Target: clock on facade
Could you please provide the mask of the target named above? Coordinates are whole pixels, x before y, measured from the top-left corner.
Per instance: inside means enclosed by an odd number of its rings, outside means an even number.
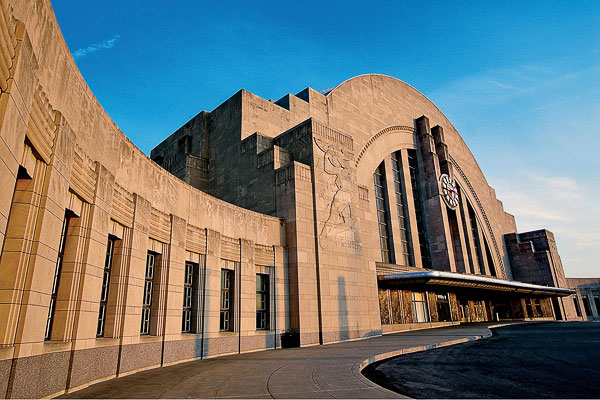
[[[458,206],[459,202],[459,197],[457,185],[455,180],[451,179],[447,174],[442,174],[439,179],[441,188],[441,194],[446,204],[449,208],[454,209]]]

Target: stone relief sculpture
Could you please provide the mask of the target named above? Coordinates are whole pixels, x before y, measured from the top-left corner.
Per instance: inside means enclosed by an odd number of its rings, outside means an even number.
[[[320,224],[319,237],[320,246],[323,246],[323,239],[330,239],[340,246],[358,249],[362,248],[357,227],[357,218],[353,215],[352,202],[352,180],[348,165],[351,160],[345,157],[343,149],[313,138],[316,149],[322,153],[315,156],[315,170],[323,184],[317,194],[318,198],[324,203],[325,218]]]

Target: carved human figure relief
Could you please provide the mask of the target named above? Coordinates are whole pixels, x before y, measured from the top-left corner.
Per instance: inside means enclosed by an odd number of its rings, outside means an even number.
[[[315,156],[316,165],[315,169],[321,178],[322,186],[317,194],[325,206],[326,216],[319,224],[319,238],[328,238],[345,247],[361,247],[356,226],[357,220],[353,213],[351,198],[352,194],[352,182],[348,165],[351,160],[345,157],[343,149],[314,138],[315,147],[321,153]]]

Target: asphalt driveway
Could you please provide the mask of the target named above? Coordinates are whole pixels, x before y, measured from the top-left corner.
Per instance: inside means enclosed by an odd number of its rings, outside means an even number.
[[[494,336],[487,339],[402,356],[373,364],[363,370],[364,375],[386,388],[413,398],[600,398],[600,323],[571,322],[567,323],[553,322],[545,323],[513,325],[492,329]]]

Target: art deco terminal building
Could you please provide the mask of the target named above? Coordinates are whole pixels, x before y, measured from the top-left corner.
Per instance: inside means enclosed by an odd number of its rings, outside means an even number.
[[[466,322],[520,319],[578,319],[576,303],[566,281],[552,232],[544,230],[517,234],[513,216],[504,211],[461,136],[437,107],[418,91],[402,81],[384,75],[358,75],[323,93],[309,88],[271,102],[242,89],[211,112],[202,111],[154,149],[149,159],[123,135],[92,95],[68,51],[48,0],[0,1],[0,305],[0,395],[7,397],[51,396],[80,388],[93,382],[182,361],[298,344],[302,346],[380,335],[389,332]]]

